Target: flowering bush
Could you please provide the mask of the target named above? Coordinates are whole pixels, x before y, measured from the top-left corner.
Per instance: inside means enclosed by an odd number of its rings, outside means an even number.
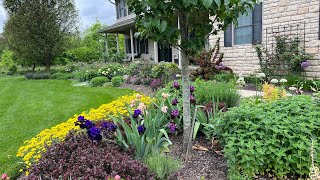
[[[63,141],[67,134],[72,130],[79,130],[80,128],[79,126],[75,126],[75,124],[78,120],[78,116],[83,116],[88,119],[92,120],[94,122],[104,119],[109,115],[113,115],[117,116],[118,115],[129,116],[129,113],[127,109],[127,105],[135,101],[137,94],[132,94],[134,95],[129,95],[123,96],[114,101],[110,103],[101,105],[98,109],[92,109],[88,112],[84,112],[79,115],[76,115],[65,122],[57,125],[53,127],[42,131],[35,137],[29,140],[25,141],[23,146],[20,147],[17,153],[17,157],[22,157],[27,169],[30,168],[31,164],[38,161],[41,157],[41,154],[46,151],[46,146],[51,146],[54,141]],[[140,101],[146,104],[150,104],[152,100],[150,97],[144,96],[139,95]]]
[[[177,65],[173,63],[163,62],[161,62],[152,68],[152,75],[154,78],[158,78],[162,79],[162,81],[166,83],[175,79],[176,74],[180,72],[180,71]]]
[[[72,179],[107,179],[111,177],[116,177],[113,179],[122,179],[120,178],[142,180],[153,179],[152,175],[142,163],[134,159],[131,151],[123,151],[118,145],[113,142],[107,141],[103,141],[99,143],[90,140],[86,134],[72,132],[66,137],[64,142],[55,144],[47,149],[47,150],[36,164],[32,165],[30,169],[30,174],[28,179],[37,179],[41,177],[40,179],[68,179],[72,176]]]
[[[116,76],[121,76],[125,75],[126,71],[127,73],[127,68],[124,66],[118,63],[113,63],[115,64],[110,64],[105,67],[98,70],[99,73],[104,76],[110,79],[111,79]]]

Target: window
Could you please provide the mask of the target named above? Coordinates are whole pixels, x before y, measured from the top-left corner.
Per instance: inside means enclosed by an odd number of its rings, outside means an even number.
[[[149,53],[148,44],[148,39],[138,40],[137,41],[134,37],[134,53],[143,54],[147,54]],[[126,53],[129,54],[131,53],[131,39],[125,39],[126,49]]]
[[[262,39],[262,4],[258,4],[254,9],[249,11],[248,14],[241,15],[238,19],[238,27],[232,24],[228,26],[225,32],[224,39],[225,47],[231,47],[232,45],[251,44],[261,43]]]
[[[117,3],[117,16],[118,20],[119,18],[127,16],[127,9],[125,0],[118,0]]]

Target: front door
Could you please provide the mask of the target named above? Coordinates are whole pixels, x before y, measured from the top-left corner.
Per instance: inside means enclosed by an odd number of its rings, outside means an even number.
[[[158,58],[159,62],[163,62],[161,61],[168,62],[172,62],[172,48],[169,46],[159,45],[158,48]]]

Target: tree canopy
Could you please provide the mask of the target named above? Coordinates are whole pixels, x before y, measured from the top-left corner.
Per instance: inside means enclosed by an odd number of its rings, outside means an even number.
[[[127,3],[130,10],[136,14],[137,26],[139,33],[136,35],[145,37],[179,48],[181,52],[182,70],[183,100],[183,113],[184,135],[183,145],[187,153],[191,148],[191,126],[190,109],[189,68],[190,56],[205,44],[205,37],[211,34],[217,34],[218,31],[223,29],[233,22],[237,23],[237,18],[242,14],[246,13],[246,11],[254,6],[257,0],[164,0],[127,0]]]
[[[5,8],[9,14],[9,18],[5,25],[4,32],[5,37],[7,38],[10,49],[14,51],[17,56],[21,61],[20,63],[26,65],[44,65],[48,71],[55,58],[62,54],[66,49],[66,40],[69,35],[75,32],[77,19],[77,12],[75,8],[75,4],[73,0],[2,0]]]

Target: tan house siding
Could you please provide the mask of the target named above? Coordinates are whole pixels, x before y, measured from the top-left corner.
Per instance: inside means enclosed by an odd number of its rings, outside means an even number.
[[[263,13],[262,29],[273,27],[290,24],[303,23],[305,22],[306,26],[305,30],[306,50],[307,52],[312,54],[315,56],[313,60],[310,60],[311,66],[307,70],[307,75],[310,77],[315,77],[320,78],[320,51],[319,28],[319,12],[320,0],[263,0]],[[217,37],[221,38],[220,44],[221,48],[221,52],[225,53],[224,64],[233,68],[236,73],[241,74],[252,74],[258,72],[260,67],[258,58],[255,50],[252,44],[244,45],[234,45],[231,47],[224,47],[224,32],[220,32],[217,36],[210,36],[209,41],[212,48],[216,41]],[[266,33],[264,29],[262,32],[262,43],[265,44],[265,39]]]

